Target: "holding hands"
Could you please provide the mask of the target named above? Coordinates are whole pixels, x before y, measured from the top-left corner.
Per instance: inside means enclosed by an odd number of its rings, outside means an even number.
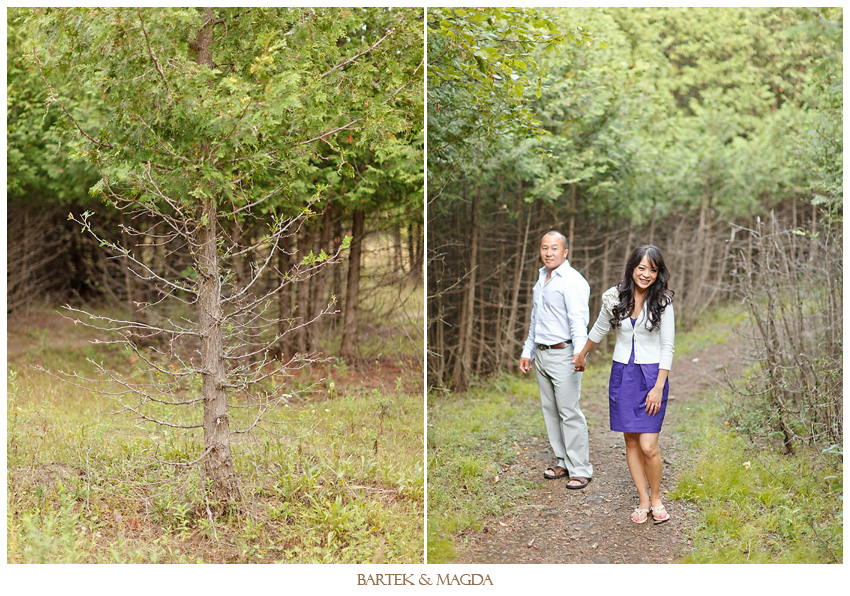
[[[580,372],[585,370],[586,366],[586,357],[597,344],[588,338],[582,349],[578,353],[574,354],[572,361],[573,362],[575,371]]]
[[[572,360],[574,365],[575,371],[584,371],[586,367],[586,355],[584,352],[580,352],[576,354],[575,353]]]

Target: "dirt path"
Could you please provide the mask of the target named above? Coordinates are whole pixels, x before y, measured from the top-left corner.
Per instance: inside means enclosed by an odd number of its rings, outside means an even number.
[[[541,473],[552,460],[549,446],[545,436],[520,445],[516,463],[500,471],[501,477],[520,476],[539,485],[532,502],[508,517],[489,519],[481,530],[464,532],[458,539],[459,563],[675,563],[691,545],[690,536],[695,523],[695,514],[690,505],[664,499],[672,518],[669,522],[655,526],[650,522],[641,526],[630,522],[629,516],[639,500],[628,472],[622,434],[610,431],[608,425],[607,395],[586,395],[582,396],[582,407],[590,422],[591,461],[594,467],[594,481],[585,490],[566,490],[564,480],[544,480]],[[738,362],[730,342],[676,359],[673,366],[671,390],[660,446],[664,463],[662,491],[673,488],[682,462],[678,454],[682,448],[679,438],[670,429],[687,417],[687,405],[710,387],[723,382],[723,367]]]

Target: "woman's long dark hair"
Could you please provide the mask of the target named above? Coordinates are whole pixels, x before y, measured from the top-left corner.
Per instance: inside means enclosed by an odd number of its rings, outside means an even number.
[[[647,309],[647,317],[646,328],[652,332],[660,328],[661,316],[667,305],[671,303],[674,292],[668,288],[669,273],[659,249],[653,245],[643,245],[634,250],[627,261],[623,277],[617,285],[619,301],[613,308],[610,323],[614,328],[618,328],[623,320],[629,316],[635,305],[635,284],[633,278],[634,270],[645,256],[658,273],[655,282],[649,287],[643,308]]]

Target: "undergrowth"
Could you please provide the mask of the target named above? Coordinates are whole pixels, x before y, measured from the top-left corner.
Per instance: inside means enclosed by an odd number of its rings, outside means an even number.
[[[696,505],[699,516],[693,539],[694,547],[682,560],[686,563],[839,563],[843,561],[842,476],[843,464],[840,450],[832,449],[824,452],[815,448],[798,448],[793,455],[787,455],[775,446],[756,443],[728,427],[728,422],[718,413],[723,411],[721,397],[705,395],[703,400],[690,404],[688,424],[676,429],[685,439],[687,446],[686,460],[671,498],[686,500]]]
[[[42,342],[37,328],[28,332],[35,341],[9,364],[7,383],[7,563],[242,563],[265,562],[327,563],[423,563],[424,479],[421,394],[407,378],[383,378],[366,388],[341,365],[328,370],[334,389],[306,395],[269,416],[275,432],[234,437],[234,464],[240,480],[241,498],[231,512],[218,516],[207,501],[204,481],[197,467],[172,466],[161,462],[193,462],[203,451],[201,433],[159,428],[117,411],[114,401],[56,379],[31,367],[91,372],[86,356],[112,363],[122,355],[108,346],[88,347],[81,329],[62,326]],[[395,374],[421,375],[421,371],[392,369]]]
[[[694,548],[682,561],[690,563],[840,563],[843,559],[842,489],[840,481],[843,467],[840,451],[799,448],[793,455],[786,455],[774,446],[757,444],[727,427],[728,422],[717,414],[723,410],[720,398],[706,395],[703,400],[691,403],[688,424],[676,430],[684,436],[687,447],[686,461],[671,498],[688,500],[698,506],[699,520],[693,539]]]
[[[534,485],[514,475],[501,475],[501,470],[515,463],[522,447],[545,435],[545,431],[535,377],[530,373],[524,376],[507,374],[488,380],[486,384],[459,394],[443,394],[433,390],[429,396],[428,448],[428,563],[449,563],[457,557],[456,537],[466,529],[480,529],[487,517],[507,515],[529,501]],[[583,373],[583,392],[600,387],[608,375],[603,366],[596,366]],[[600,423],[587,416],[589,424]]]
[[[682,558],[685,563],[834,563],[842,561],[843,544],[842,501],[842,454],[840,450],[800,446],[792,456],[784,454],[780,442],[768,443],[758,438],[758,433],[744,433],[730,416],[735,398],[730,389],[708,391],[687,403],[687,423],[681,423],[674,429],[684,440],[686,447],[677,484],[669,497],[689,501],[697,506],[698,519],[693,538],[693,548]],[[676,341],[678,355],[682,346],[685,352],[715,345],[735,336],[735,329],[746,322],[747,316],[742,307],[726,306],[715,310],[694,329]],[[741,372],[744,377],[753,372],[751,367]]]

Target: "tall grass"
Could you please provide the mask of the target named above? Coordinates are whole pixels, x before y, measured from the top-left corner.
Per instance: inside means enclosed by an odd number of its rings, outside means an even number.
[[[671,498],[689,501],[697,506],[698,522],[693,539],[694,547],[682,561],[690,563],[833,563],[842,561],[842,453],[835,449],[824,451],[813,447],[797,449],[793,454],[785,454],[777,442],[765,442],[748,428],[740,428],[740,411],[735,405],[739,398],[727,389],[711,390],[689,401],[687,419],[672,429],[685,439],[684,464]],[[727,341],[739,341],[735,330],[749,321],[743,307],[725,306],[715,310],[702,320],[699,326],[677,339],[677,353],[702,349]],[[749,366],[734,381],[737,386],[756,373],[758,366]],[[735,352],[745,352],[742,344]]]
[[[532,499],[533,484],[514,475],[502,475],[500,471],[516,462],[522,448],[535,440],[546,436],[535,377],[531,374],[524,376],[506,374],[489,380],[485,386],[477,387],[460,394],[433,392],[429,395],[428,446],[428,563],[448,563],[457,557],[455,537],[467,528],[480,529],[487,517],[507,515]],[[596,366],[583,374],[583,390],[599,389],[608,375],[603,366]]]
[[[204,481],[197,467],[174,466],[162,462],[192,462],[203,450],[199,433],[154,427],[116,411],[113,401],[31,368],[34,363],[53,370],[91,371],[86,355],[122,367],[122,354],[105,346],[85,346],[86,331],[62,326],[39,341],[39,329],[25,330],[35,341],[9,364],[7,411],[7,561],[15,563],[191,562],[410,563],[423,562],[424,478],[421,394],[406,377],[388,378],[373,387],[361,387],[344,367],[328,368],[323,390],[302,396],[268,418],[275,432],[238,437],[234,444],[234,464],[240,478],[241,500],[236,511],[226,517],[214,517],[206,505]]]
[[[684,562],[695,563],[841,563],[843,550],[841,478],[843,466],[840,453],[799,448],[792,456],[755,444],[728,427],[728,422],[717,414],[722,411],[721,398],[705,395],[701,401],[692,402],[687,423],[675,429],[685,437],[688,448],[685,466],[670,497],[686,500],[697,505],[699,521],[693,537],[694,549],[685,557]]]

